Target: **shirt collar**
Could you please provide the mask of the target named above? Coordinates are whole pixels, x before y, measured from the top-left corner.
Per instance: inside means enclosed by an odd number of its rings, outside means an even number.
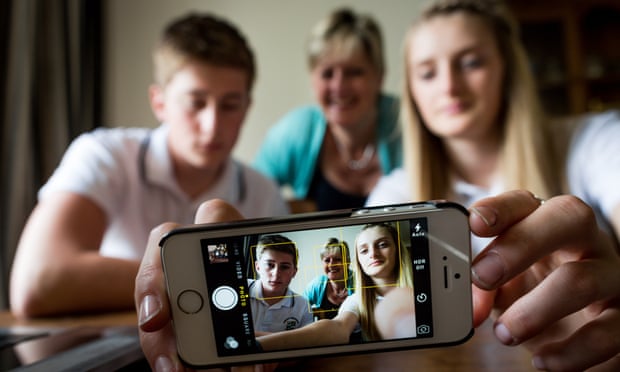
[[[146,146],[144,153],[143,165],[145,172],[145,177],[147,182],[168,188],[175,191],[180,192],[175,179],[171,158],[167,144],[167,139],[169,131],[169,125],[163,124],[153,130],[142,146]]]
[[[146,140],[143,163],[144,169],[144,175],[147,182],[158,186],[163,187],[188,200],[189,198],[180,188],[177,183],[175,178],[172,160],[167,142],[170,129],[168,124],[164,123],[152,131],[150,137]],[[231,158],[226,163],[218,180],[207,190],[194,199],[200,201],[216,198],[222,199],[232,204],[238,204],[243,200],[246,186],[242,168]]]
[[[262,289],[262,285],[259,279],[255,279],[249,287],[250,295],[258,300],[267,304],[264,300],[264,297]],[[289,287],[287,290],[285,297],[278,302],[273,305],[267,305],[273,308],[288,307],[293,307],[294,304],[293,299],[294,294]]]

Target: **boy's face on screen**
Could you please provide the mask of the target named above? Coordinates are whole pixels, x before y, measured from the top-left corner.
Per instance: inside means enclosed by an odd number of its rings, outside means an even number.
[[[165,87],[151,87],[151,101],[154,112],[160,121],[165,122],[170,126],[169,147],[174,161],[201,169],[216,169],[226,162],[236,142],[250,103],[249,83],[247,73],[239,69],[212,65],[203,63],[193,63],[189,62],[177,72]]]
[[[261,281],[263,289],[263,293],[265,297],[284,296],[290,283],[296,274],[297,269],[294,264],[294,258],[288,253],[265,249],[256,262],[255,267]]]

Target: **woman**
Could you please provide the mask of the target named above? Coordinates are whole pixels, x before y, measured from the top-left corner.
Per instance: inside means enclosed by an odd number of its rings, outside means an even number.
[[[362,207],[368,195],[382,174],[386,174],[402,163],[402,146],[397,124],[398,104],[396,99],[380,93],[385,70],[382,38],[379,27],[371,17],[357,14],[347,8],[335,11],[315,26],[308,43],[308,63],[311,75],[312,86],[318,105],[299,108],[284,116],[268,133],[254,161],[254,167],[281,185],[291,186],[295,199],[307,199],[312,201],[319,210]]]
[[[620,363],[620,344],[611,340],[620,340],[620,316],[618,308],[609,298],[618,299],[620,290],[615,282],[619,279],[618,237],[620,229],[620,121],[616,112],[593,116],[574,125],[552,126],[547,123],[537,101],[533,82],[514,22],[501,2],[488,0],[440,0],[434,2],[411,27],[405,41],[406,86],[402,101],[405,167],[382,179],[368,200],[368,204],[377,204],[430,199],[450,199],[468,205],[486,232],[477,234],[490,238],[474,240],[474,251],[480,253],[473,262],[473,276],[478,288],[473,305],[486,309],[475,311],[477,324],[493,309],[498,316],[494,327],[497,338],[507,345],[524,344],[534,353],[533,364],[540,369],[584,369],[600,363],[614,371]],[[536,203],[532,194],[510,196],[526,205],[513,204],[510,220],[519,215],[526,218],[498,238],[491,232],[501,224],[496,210],[478,208],[476,201],[512,189],[529,190],[540,197],[548,198],[563,192],[580,198],[565,196],[550,199],[527,215],[520,212]],[[521,268],[509,270],[519,254],[533,254]],[[571,304],[549,307],[555,301]],[[577,230],[577,226],[584,226],[588,231]],[[500,288],[497,292],[480,291]],[[576,236],[570,229],[581,232]]]
[[[533,81],[514,21],[499,1],[444,0],[434,2],[408,32],[405,43],[406,87],[402,104],[405,167],[382,179],[368,201],[369,205],[412,200],[449,199],[468,205],[479,199],[513,189],[525,189],[544,199],[563,192],[577,195],[593,207],[602,226],[610,232],[620,233],[620,188],[610,186],[620,184],[620,152],[616,151],[620,143],[620,122],[617,114],[611,113],[600,115],[576,125],[552,126],[544,116],[537,99]],[[484,247],[484,241],[475,241],[476,252]]]
[[[348,244],[343,240],[331,237],[320,251],[320,257],[324,273],[312,280],[307,286],[303,294],[308,300],[315,316],[320,319],[326,318],[330,319],[336,316],[338,309],[347,297],[353,293],[354,280],[353,273],[349,268],[350,258]]]

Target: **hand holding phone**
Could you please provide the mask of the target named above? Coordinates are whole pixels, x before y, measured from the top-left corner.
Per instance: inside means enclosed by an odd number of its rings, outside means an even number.
[[[202,367],[266,361],[317,355],[378,351],[451,344],[465,341],[472,333],[469,237],[467,212],[455,204],[430,202],[377,208],[293,216],[287,218],[251,220],[236,223],[201,226],[175,230],[162,239],[162,257],[180,356],[188,364]],[[354,258],[340,265],[354,267],[355,285],[331,320],[301,321],[305,314],[318,318],[306,298],[300,294],[316,275],[317,248],[332,235],[349,242]],[[255,304],[260,303],[268,308],[293,309],[295,301],[306,306],[303,312],[288,317],[274,316],[272,320],[290,329],[264,331],[256,316],[261,310]],[[260,291],[252,292],[251,283],[260,283],[270,274],[261,268],[261,263],[277,271],[289,271],[285,278],[277,275],[261,284]],[[273,234],[287,238],[266,249],[258,241]],[[388,314],[398,314],[402,321],[384,327],[383,321],[399,318]],[[389,298],[399,293],[402,307]],[[274,249],[292,243],[294,248]],[[261,259],[265,250],[268,260]]]

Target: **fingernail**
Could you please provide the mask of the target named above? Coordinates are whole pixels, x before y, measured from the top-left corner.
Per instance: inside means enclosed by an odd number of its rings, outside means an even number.
[[[508,345],[514,345],[517,343],[510,332],[507,328],[503,323],[497,323],[494,328],[494,332],[496,336],[503,344]]]
[[[545,364],[543,359],[542,358],[538,356],[534,356],[532,359],[532,363],[533,367],[539,370],[547,370],[546,364]]]
[[[156,360],[154,368],[156,372],[167,372],[174,371],[174,369],[172,361],[167,356],[163,355],[160,355]]]
[[[485,224],[489,227],[491,227],[495,225],[497,221],[497,216],[495,212],[492,208],[481,206],[477,207],[472,207],[470,210],[481,218]]]
[[[472,266],[472,274],[480,285],[481,284],[485,289],[492,289],[503,279],[505,271],[504,264],[500,256],[493,251],[489,251]]]
[[[140,326],[148,322],[160,312],[161,308],[161,304],[157,297],[153,295],[146,295],[143,299],[140,305],[139,317],[138,321]]]

